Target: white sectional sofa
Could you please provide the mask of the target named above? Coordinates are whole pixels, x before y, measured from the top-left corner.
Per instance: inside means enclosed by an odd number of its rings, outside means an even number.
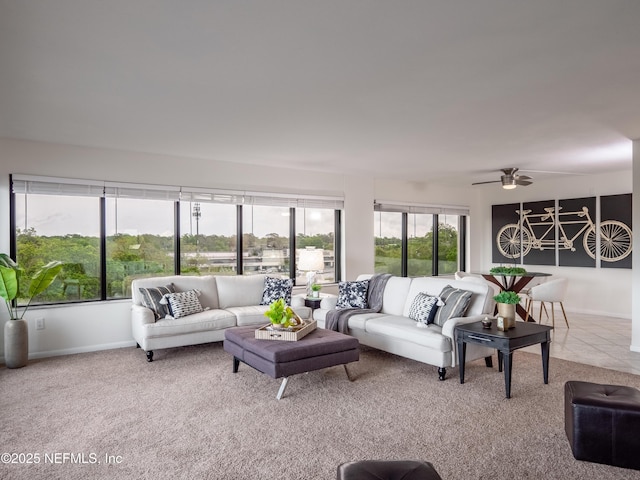
[[[457,363],[456,345],[454,331],[456,325],[480,321],[485,315],[492,315],[495,303],[493,299],[494,292],[490,285],[472,281],[457,280],[435,277],[391,277],[386,284],[383,295],[383,305],[380,313],[363,313],[352,316],[348,321],[348,334],[357,338],[362,344],[438,367],[439,378],[444,381],[447,367],[455,367]],[[452,318],[445,322],[442,327],[432,324],[425,328],[419,328],[414,320],[408,318],[410,308],[416,295],[421,292],[437,297],[446,285],[472,292],[471,300],[464,317]],[[320,307],[312,313],[320,328],[325,328],[325,319],[328,311],[336,307],[337,297],[323,297]],[[468,343],[466,351],[467,362],[481,358],[487,359],[487,365],[491,365],[490,357],[494,349]],[[361,275],[357,280],[369,279],[372,275]]]
[[[148,362],[153,361],[153,350],[220,341],[224,340],[224,329],[237,326],[266,324],[270,321],[263,315],[269,305],[261,305],[265,283],[265,275],[248,275],[218,276],[208,275],[206,276],[171,276],[137,279],[132,282],[132,299],[131,316],[133,337],[137,343],[146,353]],[[157,319],[152,310],[144,306],[140,288],[162,287],[172,283],[177,293],[196,289],[200,291],[199,302],[205,310],[179,318],[163,318]],[[303,319],[309,319],[311,315],[311,308],[304,306],[304,297],[292,296],[291,305],[295,312]]]

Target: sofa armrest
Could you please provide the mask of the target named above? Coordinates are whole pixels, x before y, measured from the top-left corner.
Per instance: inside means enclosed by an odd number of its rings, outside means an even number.
[[[456,340],[454,336],[455,331],[455,327],[458,325],[467,324],[477,322],[483,320],[487,315],[485,314],[466,317],[456,317],[452,318],[445,322],[442,328],[442,335],[446,336],[454,341]]]
[[[455,327],[459,325],[472,323],[480,321],[487,317],[486,313],[481,315],[477,315],[466,317],[457,317],[449,319],[442,327],[442,335],[451,339],[452,355],[452,367],[455,367],[458,363],[457,341],[455,337]],[[490,356],[493,352],[492,348],[476,345],[472,345],[472,347],[477,349],[483,356]],[[472,360],[475,358],[470,358],[469,349],[467,351],[467,362]]]
[[[321,303],[320,304],[320,308],[323,309],[328,310],[335,309],[337,304],[338,298],[336,295],[329,294],[327,295],[322,297]]]
[[[291,300],[291,307],[294,309],[298,307],[304,307],[305,305],[305,299],[306,295],[304,294],[295,294],[297,295],[292,295]]]
[[[152,310],[146,307],[139,305],[133,304],[131,307],[131,317],[133,325],[141,325],[155,323],[155,318],[154,314]]]

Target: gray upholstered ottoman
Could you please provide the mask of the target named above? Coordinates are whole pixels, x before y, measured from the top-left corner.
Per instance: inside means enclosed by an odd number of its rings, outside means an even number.
[[[233,372],[237,373],[240,361],[273,378],[284,378],[276,398],[280,399],[284,393],[289,377],[292,375],[344,364],[345,371],[350,379],[346,364],[359,360],[359,343],[357,339],[338,332],[322,329],[317,329],[303,338],[297,341],[265,340],[255,338],[256,326],[230,328],[225,331],[224,350],[233,355]]]
[[[640,470],[640,397],[640,390],[627,386],[607,385],[578,381],[567,381],[565,385],[565,430],[575,459]]]

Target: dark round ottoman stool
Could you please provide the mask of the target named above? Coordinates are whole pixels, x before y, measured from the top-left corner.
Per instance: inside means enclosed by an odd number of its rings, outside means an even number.
[[[442,480],[430,462],[405,460],[399,461],[385,461],[367,460],[344,463],[338,466],[337,480]]]
[[[575,459],[640,470],[640,397],[640,391],[629,386],[604,385],[579,381],[567,381],[565,385],[564,393],[565,419],[565,430]]]

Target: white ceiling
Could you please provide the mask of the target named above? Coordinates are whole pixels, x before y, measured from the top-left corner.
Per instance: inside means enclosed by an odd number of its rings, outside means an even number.
[[[590,173],[631,168],[631,140],[640,137],[640,0],[263,0],[0,0],[0,136],[237,162],[354,173],[368,171],[379,177],[450,182],[454,174],[462,184],[499,178],[500,167]]]

